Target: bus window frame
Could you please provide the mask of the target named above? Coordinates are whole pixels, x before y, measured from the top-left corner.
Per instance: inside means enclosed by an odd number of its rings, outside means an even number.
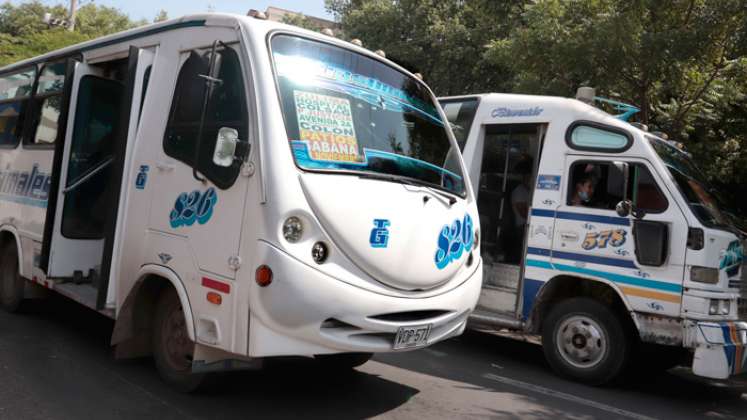
[[[0,150],[15,150],[18,146],[24,142],[29,124],[30,113],[30,109],[33,105],[32,98],[39,74],[39,69],[37,64],[32,64],[25,67],[13,67],[9,70],[0,74],[0,78],[8,76],[13,74],[26,72],[31,70],[35,71],[34,80],[32,84],[32,89],[29,95],[21,98],[10,98],[0,100],[0,104],[13,103],[23,103],[26,108],[26,114],[23,121],[23,125],[20,130],[20,135],[15,140],[13,144],[0,145]]]
[[[65,80],[62,88],[59,92],[37,94],[39,80],[45,69],[49,65],[61,63],[66,64],[68,60],[73,59],[78,61],[82,61],[82,55],[78,54],[74,54],[66,57],[62,57],[36,64],[38,70],[29,100],[29,105],[32,113],[30,119],[26,121],[22,143],[23,149],[36,150],[54,150],[57,142],[62,140],[60,137],[60,129],[63,125],[60,123],[62,118],[68,118],[67,108],[70,102],[66,100],[66,86],[68,83],[68,74],[65,74]],[[38,130],[38,125],[37,121],[41,116],[42,109],[44,101],[48,98],[56,95],[61,96],[61,104],[60,113],[58,117],[57,130],[55,141],[51,143],[34,143],[31,138],[35,137]],[[66,134],[62,133],[63,137]]]
[[[622,153],[630,149],[634,143],[634,139],[631,133],[621,128],[594,121],[586,120],[578,120],[571,123],[568,127],[565,134],[565,143],[571,150],[602,153],[611,153],[613,154]],[[575,129],[582,126],[584,126],[616,134],[622,135],[628,140],[624,146],[617,148],[608,148],[589,146],[579,146],[572,142],[572,135]]]

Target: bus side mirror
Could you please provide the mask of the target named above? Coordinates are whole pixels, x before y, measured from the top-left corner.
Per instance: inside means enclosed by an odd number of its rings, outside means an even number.
[[[213,158],[213,162],[216,166],[225,167],[229,167],[233,164],[235,157],[238,141],[239,143],[238,134],[238,130],[226,127],[221,127],[218,132]]]
[[[623,200],[619,202],[618,202],[615,209],[618,216],[622,217],[626,217],[631,213],[632,209],[632,202],[629,200]]]

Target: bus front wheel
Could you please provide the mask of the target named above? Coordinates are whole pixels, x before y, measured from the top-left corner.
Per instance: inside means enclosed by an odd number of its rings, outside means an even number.
[[[18,312],[24,297],[24,280],[20,275],[18,263],[18,256],[15,244],[8,244],[0,250],[0,303],[5,310],[9,312]]]
[[[553,307],[543,323],[542,332],[543,351],[548,362],[555,371],[562,376],[591,385],[601,385],[611,382],[620,376],[628,363],[631,351],[631,341],[625,325],[615,312],[600,302],[589,298],[573,298],[561,302]]]
[[[184,392],[191,392],[197,390],[204,380],[205,374],[192,374],[192,361],[194,346],[188,335],[183,309],[176,292],[172,289],[168,289],[161,294],[157,304],[152,338],[153,354],[156,366],[162,379],[177,390]]]

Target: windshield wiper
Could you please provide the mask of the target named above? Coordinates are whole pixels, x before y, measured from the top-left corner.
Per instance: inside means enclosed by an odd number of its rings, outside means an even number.
[[[414,186],[418,186],[427,188],[432,192],[448,200],[450,206],[456,203],[457,199],[451,194],[436,188],[434,184],[428,182],[405,176],[367,172],[356,174],[364,179],[365,178],[383,180]]]

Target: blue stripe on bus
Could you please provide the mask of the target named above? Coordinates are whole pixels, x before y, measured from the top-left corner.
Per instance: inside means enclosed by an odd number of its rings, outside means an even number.
[[[622,284],[674,293],[682,293],[682,285],[655,280],[646,279],[591,269],[556,263],[551,263],[547,261],[535,260],[528,259],[526,265],[530,267],[536,267],[546,269],[583,274],[603,278],[613,282]]]
[[[526,320],[531,312],[536,298],[541,288],[545,283],[545,282],[525,277],[523,284],[523,294],[522,319]]]
[[[552,250],[542,248],[528,247],[526,252],[529,254],[545,256],[556,258],[592,263],[596,264],[614,266],[618,267],[636,269],[638,268],[633,261],[629,260],[599,256]]]
[[[592,214],[570,212],[541,209],[532,209],[531,215],[541,217],[555,218],[569,220],[574,220],[609,224],[625,226],[630,226],[630,221],[628,218],[613,216],[596,215]]]

